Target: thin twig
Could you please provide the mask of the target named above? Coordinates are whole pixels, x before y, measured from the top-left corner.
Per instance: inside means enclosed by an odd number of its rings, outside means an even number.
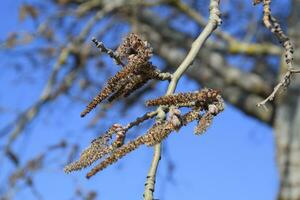
[[[293,70],[288,70],[282,78],[280,82],[275,86],[271,94],[265,99],[257,104],[258,107],[262,106],[266,108],[266,106],[265,104],[269,101],[273,101],[273,100],[279,89],[283,87],[283,88],[287,87],[287,86],[289,83],[291,79],[292,74],[296,73],[300,73],[300,70],[296,70],[292,69]]]
[[[10,134],[10,137],[7,146],[14,142],[16,139],[26,127],[38,114],[41,109],[45,104],[51,100],[55,99],[58,95],[54,95],[52,94],[54,86],[56,83],[58,74],[63,67],[67,59],[72,52],[74,47],[75,46],[84,42],[84,40],[91,31],[96,22],[104,16],[121,6],[123,4],[109,4],[99,11],[89,20],[85,26],[81,31],[78,37],[73,42],[69,42],[69,44],[64,48],[61,51],[56,62],[53,67],[52,72],[44,88],[38,101],[35,103],[26,111],[19,117],[14,128]]]
[[[121,60],[116,54],[114,51],[104,46],[106,45],[102,44],[104,43],[99,41],[94,37],[93,36],[92,40],[98,49],[102,52],[107,54],[115,61],[117,65],[122,65],[124,67],[125,65]]]
[[[137,118],[137,119],[125,126],[124,129],[126,131],[133,127],[138,125],[147,120],[152,118],[156,116],[158,112],[156,111],[150,111],[152,112],[148,112],[142,116]]]

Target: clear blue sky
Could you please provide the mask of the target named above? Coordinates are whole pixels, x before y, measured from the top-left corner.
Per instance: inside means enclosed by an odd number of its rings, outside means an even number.
[[[271,200],[275,198],[278,186],[278,178],[275,163],[274,143],[272,129],[256,120],[246,116],[238,110],[227,104],[226,111],[219,115],[205,135],[198,137],[193,134],[193,126],[188,126],[182,129],[177,133],[172,134],[164,144],[168,148],[162,159],[159,168],[155,196],[162,200],[200,199],[211,200]],[[62,166],[56,166],[55,162],[63,164],[65,154],[60,155],[61,159],[57,160],[49,159],[50,165],[33,177],[38,190],[46,200],[51,200],[55,199],[66,200],[71,198],[74,186],[79,185],[84,188],[98,191],[98,199],[116,200],[121,198],[131,200],[140,199],[143,192],[146,175],[152,156],[152,148],[142,147],[124,158],[116,164],[108,168],[94,177],[90,180],[85,179],[85,170],[67,175],[63,173]],[[89,118],[83,119],[79,118],[81,106],[73,106],[63,97],[56,102],[61,106],[59,110],[55,109],[55,104],[50,104],[26,131],[28,140],[21,138],[15,149],[22,152],[23,160],[34,157],[48,145],[56,143],[61,137],[69,137],[71,141],[75,138],[82,140],[82,147],[87,146],[90,140],[94,137],[92,131],[83,129]],[[10,109],[19,111],[23,110],[38,98],[45,80],[39,80],[32,83],[21,81],[23,73],[19,74],[12,70],[10,64],[14,58],[0,52],[0,65],[1,69],[0,80],[0,107],[6,106]],[[0,39],[2,40],[12,31],[26,30],[30,24],[21,24],[17,19],[18,7],[22,1],[2,0],[0,10],[1,25],[0,30]],[[2,181],[6,171],[12,170],[12,165],[6,160],[0,157],[0,190],[6,183]],[[179,84],[178,90],[197,90],[197,85],[188,79],[184,77]],[[17,194],[15,199],[29,200],[34,198],[29,190],[23,190]],[[142,113],[142,109],[138,108],[130,112],[131,116],[127,116],[120,122],[125,124],[138,113]],[[172,176],[172,181],[168,181],[168,160],[172,161],[175,166]],[[2,127],[12,119],[14,115],[0,116],[0,127]],[[121,118],[116,111],[109,114],[116,118]],[[112,122],[102,122],[107,126]]]

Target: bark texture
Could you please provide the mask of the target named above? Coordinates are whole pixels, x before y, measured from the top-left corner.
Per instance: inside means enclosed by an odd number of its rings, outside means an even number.
[[[275,117],[275,131],[277,150],[277,162],[280,178],[280,189],[278,195],[278,200],[300,200],[300,94],[299,96],[300,88],[300,75],[295,74],[290,86],[282,97],[278,100]],[[294,0],[293,2],[291,15],[289,21],[289,35],[291,38],[295,47],[294,60],[294,66],[299,67],[300,65],[300,32],[299,34],[300,26],[300,0]],[[281,70],[284,71],[284,65]]]

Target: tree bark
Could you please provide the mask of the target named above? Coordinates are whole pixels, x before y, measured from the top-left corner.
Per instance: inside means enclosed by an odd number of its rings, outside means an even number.
[[[278,101],[275,116],[275,133],[277,149],[277,162],[280,178],[280,187],[278,195],[278,200],[300,200],[300,94],[300,74],[295,74],[284,96],[283,94]],[[295,48],[294,59],[294,66],[299,67],[300,65],[300,52],[299,48],[300,34],[299,32],[300,28],[300,0],[294,0],[289,21],[289,36],[290,36]]]

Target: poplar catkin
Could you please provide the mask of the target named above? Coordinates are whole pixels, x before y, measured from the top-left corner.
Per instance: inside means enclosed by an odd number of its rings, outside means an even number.
[[[125,38],[123,42],[118,48],[116,52],[112,52],[112,50],[108,49],[100,42],[93,38],[93,41],[100,50],[102,52],[108,53],[110,57],[116,61],[116,63],[122,65],[122,69],[109,79],[103,88],[93,100],[86,106],[85,110],[81,113],[81,117],[85,116],[104,100],[108,99],[109,103],[121,97],[125,97],[129,95],[152,79],[165,80],[164,76],[161,76],[162,73],[149,61],[152,56],[153,51],[148,42],[141,39],[137,34],[131,33]]]

